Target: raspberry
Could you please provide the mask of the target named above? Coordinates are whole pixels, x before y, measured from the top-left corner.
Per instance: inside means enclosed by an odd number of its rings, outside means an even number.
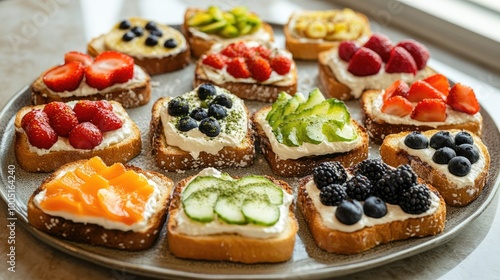
[[[98,109],[95,115],[91,120],[91,122],[95,125],[103,132],[105,132],[115,130],[120,128],[123,126],[123,122],[114,112],[106,110],[100,109]]]
[[[216,69],[223,69],[227,62],[227,57],[219,53],[211,53],[203,58],[202,63],[206,65],[208,65]]]
[[[277,57],[273,57],[270,61],[270,64],[273,70],[279,74],[281,75],[285,75],[290,72],[291,66],[291,60],[288,58],[284,56],[275,56]]]
[[[52,119],[52,117],[61,112],[67,111],[71,111],[71,108],[63,102],[50,102],[44,106],[43,110],[47,115],[49,119]]]
[[[52,117],[53,118],[49,121],[51,126],[57,134],[58,136],[67,137],[72,129],[79,123],[77,117],[73,111],[65,111],[59,113]]]
[[[320,190],[324,187],[331,184],[343,184],[347,179],[347,174],[345,170],[342,165],[338,162],[323,162],[313,169],[313,175],[314,181],[316,185]]]
[[[35,119],[28,123],[25,130],[28,138],[29,143],[34,146],[41,149],[49,149],[57,142],[58,138],[56,133],[50,126],[47,122],[39,121]]]
[[[101,131],[93,124],[89,122],[84,122],[79,124],[70,132],[69,137],[69,141],[72,146],[77,149],[92,149],[97,146],[102,142],[103,136]]]
[[[367,178],[374,184],[381,178],[383,177],[383,176],[389,169],[387,165],[379,159],[367,159],[357,164],[354,168],[354,174],[359,174],[363,175]]]
[[[359,201],[363,201],[371,195],[372,184],[371,183],[368,178],[360,174],[357,174],[346,182],[345,185],[347,195],[351,198]]]
[[[321,203],[324,205],[329,206],[337,206],[344,200],[348,198],[348,197],[345,190],[341,185],[337,184],[331,184],[327,186],[326,186],[320,190],[320,195],[319,193]]]
[[[49,123],[49,119],[46,113],[44,112],[40,109],[34,109],[24,115],[21,121],[21,126],[24,130],[28,129],[26,128],[29,123],[35,120],[40,122]]]
[[[251,60],[250,66],[249,68],[253,78],[258,81],[262,82],[266,80],[271,76],[272,70],[271,66],[267,60],[261,57],[255,57],[255,58]]]
[[[229,62],[227,66],[227,72],[231,75],[236,78],[248,78],[252,75],[251,74],[246,63],[244,59],[240,57],[238,57]]]
[[[400,201],[399,205],[404,212],[411,214],[420,214],[426,211],[430,208],[431,203],[430,198],[430,192],[428,188],[424,185],[414,185],[409,188],[404,190],[403,191],[400,196]]]

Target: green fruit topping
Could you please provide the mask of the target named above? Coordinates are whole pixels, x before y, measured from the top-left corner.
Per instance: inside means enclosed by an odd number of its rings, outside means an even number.
[[[258,225],[269,226],[275,224],[279,219],[280,215],[279,208],[275,205],[271,203],[268,199],[248,199],[243,202],[242,207],[242,211],[244,216],[252,223]]]

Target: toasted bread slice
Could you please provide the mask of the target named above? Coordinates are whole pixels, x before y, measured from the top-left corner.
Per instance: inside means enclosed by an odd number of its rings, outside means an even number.
[[[332,152],[333,153],[323,155],[302,157],[297,159],[282,159],[273,151],[270,140],[267,136],[262,126],[257,120],[261,118],[265,119],[264,113],[266,116],[271,107],[269,106],[261,109],[252,115],[252,121],[256,135],[261,151],[267,160],[271,169],[275,174],[286,177],[299,177],[310,173],[314,167],[325,161],[339,161],[345,166],[350,166],[362,161],[368,157],[368,152],[369,138],[365,129],[354,120],[351,120],[351,124],[356,127],[359,139],[359,144],[353,149],[347,152],[338,153]]]
[[[445,122],[440,123],[436,123],[431,126],[423,122],[415,122],[416,124],[397,123],[395,120],[393,123],[389,123],[377,117],[374,113],[373,103],[379,96],[383,92],[380,90],[369,90],[364,92],[361,98],[361,107],[364,113],[364,120],[365,126],[372,141],[378,144],[381,144],[385,137],[390,134],[399,133],[405,131],[423,131],[435,129],[443,130],[450,129],[461,129],[470,131],[480,136],[482,132],[482,117],[479,113],[472,118],[470,118],[464,113],[460,113],[465,117],[471,120],[464,119],[462,122],[449,123]]]
[[[54,170],[65,164],[78,160],[92,158],[90,157],[98,156],[102,158],[107,165],[118,162],[125,163],[141,153],[142,144],[140,132],[137,126],[118,102],[110,101],[113,106],[113,110],[120,113],[121,118],[124,122],[123,128],[118,129],[128,134],[122,141],[88,150],[78,149],[71,147],[67,138],[60,137],[59,141],[64,142],[66,147],[59,150],[48,150],[38,149],[30,144],[27,136],[21,125],[22,117],[32,109],[37,108],[43,109],[44,105],[30,106],[23,107],[16,115],[15,122],[16,136],[14,148],[16,158],[19,165],[22,169],[32,172],[49,172]],[[105,132],[103,142],[107,140]]]
[[[167,238],[169,249],[176,257],[190,259],[225,261],[238,262],[250,264],[255,263],[269,263],[282,262],[291,258],[293,251],[298,225],[294,212],[295,206],[293,201],[289,207],[288,216],[283,230],[279,235],[268,238],[254,238],[235,233],[222,233],[207,235],[189,235],[179,232],[178,227],[177,217],[182,210],[181,193],[193,177],[189,177],[179,182],[173,192],[172,201],[169,208],[169,220],[167,224]],[[286,182],[266,176],[268,179],[272,180],[275,185],[280,187],[288,194],[292,195],[292,189]]]
[[[57,216],[50,215],[45,212],[36,205],[34,199],[38,194],[44,190],[46,185],[60,176],[69,170],[73,170],[86,161],[82,160],[67,164],[63,166],[44,180],[42,184],[33,193],[28,202],[28,221],[34,228],[55,236],[69,240],[83,243],[133,251],[144,250],[150,248],[153,244],[161,231],[167,215],[167,210],[173,185],[173,181],[167,177],[159,173],[143,170],[137,167],[131,166],[126,166],[126,170],[132,170],[143,175],[149,180],[153,181],[157,186],[159,193],[154,210],[154,214],[150,216],[144,228],[135,231],[131,230],[126,231],[115,229],[108,229],[98,224],[77,222]]]
[[[471,133],[475,144],[479,151],[484,164],[474,168],[466,177],[470,177],[470,182],[463,184],[458,182],[463,180],[462,177],[454,176],[446,169],[438,170],[431,165],[437,165],[428,157],[423,154],[421,157],[415,155],[411,155],[405,149],[401,148],[400,143],[411,132],[400,132],[402,133],[388,135],[384,140],[380,148],[380,154],[382,159],[389,165],[396,166],[403,164],[410,164],[417,175],[423,178],[437,189],[444,198],[447,204],[451,206],[463,206],[467,205],[476,199],[481,193],[486,181],[490,164],[490,156],[487,148],[478,136]],[[422,132],[429,140],[432,135],[441,130],[430,130]],[[451,133],[456,133],[462,130],[451,129],[453,130],[447,130]],[[479,164],[475,162],[472,166]],[[440,166],[446,167],[445,164]]]

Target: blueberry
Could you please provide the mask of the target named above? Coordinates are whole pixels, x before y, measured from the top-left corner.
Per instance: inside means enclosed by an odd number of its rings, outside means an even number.
[[[205,100],[206,99],[210,96],[214,96],[216,94],[216,90],[213,84],[203,84],[201,85],[200,85],[197,91],[198,95],[198,96],[201,100]]]
[[[220,127],[219,123],[215,118],[211,117],[207,118],[206,118],[200,122],[199,127],[200,132],[201,132],[210,137],[215,137],[219,135],[220,131]]]
[[[439,131],[430,138],[430,146],[435,149],[438,149],[444,147],[449,147],[453,149],[455,148],[455,143],[454,138],[450,132],[446,131]]]
[[[404,142],[407,147],[414,149],[424,149],[428,147],[429,142],[425,135],[418,131],[413,131],[406,136]]]
[[[199,108],[195,108],[192,112],[191,110],[190,117],[198,121],[200,121],[208,117],[208,114],[206,110],[200,107],[197,107]]]
[[[168,113],[172,116],[176,116],[187,115],[189,112],[189,106],[188,102],[185,99],[178,97],[175,98],[169,101],[168,106]]]
[[[158,39],[157,37],[153,35],[149,35],[145,42],[146,45],[149,46],[154,46],[158,44]]]
[[[148,30],[157,30],[157,26],[155,22],[151,21],[150,21],[145,25],[145,29]]]
[[[154,30],[150,30],[150,35],[153,35],[157,37],[162,37],[163,35],[162,31],[161,31],[158,29],[152,29]]]
[[[130,21],[126,20],[122,20],[124,21],[121,21],[119,25],[119,29],[126,30],[124,29],[128,29],[132,26],[131,25]]]
[[[469,173],[471,169],[471,165],[470,161],[466,158],[462,156],[457,156],[450,160],[448,164],[448,171],[454,175],[461,177],[465,176]]]
[[[442,147],[435,151],[432,158],[433,161],[438,164],[448,164],[449,161],[456,156],[456,151],[448,147]]]
[[[375,218],[380,218],[384,217],[387,213],[387,207],[384,201],[378,197],[374,196],[371,196],[366,199],[364,204],[363,207],[364,212],[367,216]]]
[[[232,108],[232,101],[230,97],[229,96],[225,94],[221,94],[221,95],[216,96],[212,102],[213,103],[221,105],[229,109]]]
[[[462,144],[456,147],[456,155],[466,157],[471,163],[472,164],[476,163],[479,160],[480,156],[479,151],[474,145],[470,144]]]
[[[126,42],[128,42],[132,40],[136,37],[135,33],[131,32],[133,31],[128,31],[122,36],[122,40]]]
[[[222,119],[226,117],[227,116],[227,112],[225,107],[221,106],[222,105],[212,103],[212,104],[209,105],[208,112],[208,116],[214,117],[216,119]]]
[[[173,48],[177,47],[177,42],[173,39],[169,38],[171,39],[167,39],[164,44],[164,47],[169,48]]]
[[[197,123],[193,118],[189,117],[182,117],[178,122],[176,125],[176,128],[181,131],[185,132],[195,128],[199,125]]]
[[[142,36],[144,32],[142,28],[138,26],[136,26],[131,29],[131,30],[135,35],[140,37],[141,36]]]
[[[473,144],[474,142],[473,138],[469,133],[465,131],[460,131],[462,132],[458,132],[455,136],[455,145],[468,144]]]
[[[351,225],[356,223],[361,219],[363,212],[363,208],[360,202],[356,200],[343,200],[337,207],[335,214],[336,218],[342,223],[347,225]]]

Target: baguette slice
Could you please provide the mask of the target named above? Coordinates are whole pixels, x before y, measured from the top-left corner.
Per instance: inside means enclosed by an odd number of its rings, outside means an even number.
[[[85,160],[81,160],[75,162],[69,163],[63,166],[44,180],[41,185],[33,193],[28,202],[28,220],[31,225],[37,229],[52,235],[69,240],[94,245],[104,246],[110,248],[134,251],[149,249],[153,244],[161,231],[167,215],[167,209],[170,199],[170,195],[173,188],[173,181],[160,173],[143,170],[137,167],[131,166],[126,166],[126,170],[132,170],[143,175],[148,179],[156,183],[160,188],[160,195],[156,206],[154,215],[150,217],[145,228],[138,231],[125,231],[114,229],[107,229],[97,224],[73,222],[64,218],[48,214],[34,204],[34,197],[43,190],[47,184],[68,170],[75,168],[85,162]]]
[[[83,159],[88,159],[95,156],[101,157],[105,163],[109,165],[118,162],[125,163],[140,154],[142,146],[141,135],[137,126],[118,102],[110,101],[115,110],[122,112],[127,122],[131,123],[131,131],[129,136],[122,141],[111,145],[102,149],[95,149],[85,150],[72,148],[67,150],[50,151],[41,155],[37,154],[33,149],[34,147],[30,145],[26,134],[21,126],[22,117],[33,108],[43,108],[45,105],[29,106],[23,107],[16,115],[15,122],[16,136],[14,148],[16,158],[19,165],[22,169],[31,172],[49,172],[54,170],[67,163]]]
[[[176,257],[188,259],[206,260],[240,262],[249,264],[256,263],[267,263],[284,262],[292,257],[298,225],[294,212],[295,206],[293,201],[289,208],[288,215],[289,215],[285,230],[279,236],[266,239],[246,237],[238,234],[226,234],[202,235],[194,236],[181,233],[177,230],[177,223],[176,216],[182,208],[181,195],[182,191],[194,176],[180,181],[177,185],[173,193],[169,209],[169,220],[167,224],[168,233],[167,238],[169,249]],[[265,176],[289,194],[292,194],[292,188],[284,181]]]
[[[407,136],[410,132],[400,132],[402,133],[388,135],[384,140],[380,148],[380,154],[382,159],[388,164],[392,166],[397,166],[403,164],[410,164],[417,175],[423,178],[429,183],[436,187],[436,188],[444,198],[447,204],[451,206],[463,206],[467,205],[476,199],[481,193],[486,181],[490,164],[490,156],[488,150],[479,137],[471,133],[476,144],[485,161],[485,166],[474,180],[473,184],[464,187],[460,187],[439,170],[433,168],[428,162],[433,160],[430,158],[422,158],[411,155],[403,149],[399,148],[399,142]],[[422,132],[428,139],[439,130],[430,130]],[[448,130],[453,134],[462,130]]]
[[[423,131],[435,129],[441,130],[454,129],[459,129],[471,131],[473,133],[480,136],[482,132],[482,116],[479,116],[479,121],[464,121],[460,123],[450,124],[443,123],[442,125],[435,126],[400,124],[394,124],[388,123],[383,120],[379,119],[373,114],[372,105],[375,100],[381,92],[380,90],[369,90],[364,92],[361,98],[361,107],[364,113],[364,122],[371,140],[377,144],[381,144],[385,137],[390,134],[399,133],[405,131]]]
[[[345,232],[329,228],[324,225],[320,214],[316,209],[310,195],[306,190],[306,185],[309,181],[313,180],[312,176],[307,176],[301,180],[298,191],[297,204],[303,215],[316,244],[322,249],[330,253],[343,254],[354,254],[366,251],[380,244],[388,243],[392,241],[408,239],[414,237],[421,237],[435,235],[443,231],[444,229],[446,217],[446,205],[443,199],[434,187],[427,185],[431,192],[437,195],[440,200],[438,209],[432,215],[415,218],[411,218],[401,221],[395,221],[363,228],[353,232]]]
[[[268,112],[270,107],[269,106],[261,109],[252,115],[252,121],[256,135],[261,151],[267,160],[272,171],[279,176],[290,177],[300,177],[310,173],[314,167],[325,161],[339,161],[345,166],[350,166],[360,162],[368,157],[368,152],[369,138],[364,128],[354,120],[351,120],[351,124],[357,128],[358,135],[361,139],[359,145],[351,151],[342,153],[334,153],[318,156],[303,157],[296,159],[281,159],[273,150],[270,141],[262,127],[257,120],[259,116]]]

